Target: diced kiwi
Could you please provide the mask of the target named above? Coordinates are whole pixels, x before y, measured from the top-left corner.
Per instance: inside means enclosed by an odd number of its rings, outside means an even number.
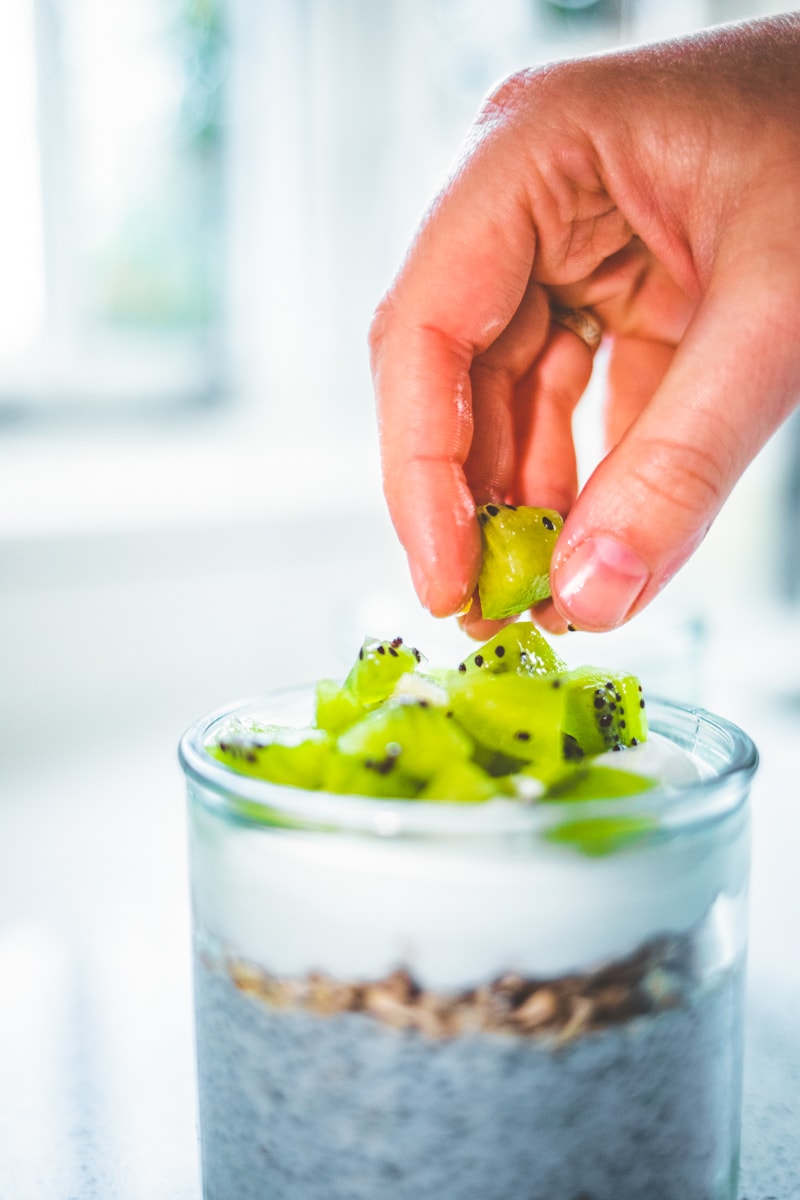
[[[364,718],[340,735],[337,745],[339,753],[358,759],[369,768],[387,775],[396,772],[424,784],[448,761],[469,759],[473,751],[473,742],[466,731],[447,715],[445,710],[422,701],[391,701],[367,714]]]
[[[240,773],[282,784],[311,789],[320,788],[324,776],[326,760],[334,745],[333,740],[325,731],[312,727],[301,728],[262,724],[242,718],[233,718],[226,725],[215,742],[209,745],[208,750],[216,758]]]
[[[478,507],[477,514],[481,529],[482,545],[482,563],[478,580],[478,589],[483,617],[501,619],[520,613],[550,596],[549,570],[556,539],[564,523],[560,514],[550,509],[489,503]]]
[[[587,855],[598,857],[615,852],[653,832],[658,827],[655,818],[647,816],[620,815],[582,818],[559,823],[546,831],[544,835],[548,841],[571,846]]]
[[[639,794],[657,786],[656,779],[633,772],[601,764],[586,763],[571,770],[555,779],[541,798],[545,802],[578,801],[619,798]]]
[[[419,793],[419,799],[433,801],[468,803],[478,803],[485,802],[499,795],[508,793],[508,788],[494,778],[474,762],[459,760],[448,762],[434,773]]]
[[[315,722],[317,727],[336,736],[365,715],[367,709],[356,697],[351,690],[331,679],[322,679],[317,683],[315,693]]]
[[[523,803],[576,806],[583,802],[637,795],[656,785],[654,780],[593,759],[598,755],[646,739],[647,721],[641,688],[636,676],[592,667],[569,670],[533,624],[519,621],[503,629],[455,668],[420,669],[421,655],[397,638],[390,642],[367,638],[344,684],[324,679],[316,687],[314,726],[294,728],[261,723],[254,718],[231,718],[208,746],[209,753],[237,772],[298,788],[391,799],[476,804],[507,796]],[[609,853],[655,828],[655,818],[615,812],[612,816],[571,817],[547,828],[544,837],[592,855]],[[237,813],[263,824],[292,828],[299,822],[273,806],[243,799],[233,802]]]
[[[647,736],[647,721],[644,697],[638,678],[634,675],[605,671],[601,668],[583,667],[565,673],[562,677],[565,699],[563,731],[566,737],[572,739],[582,755],[592,755],[633,745],[645,740]]]
[[[526,769],[528,764],[516,754],[507,754],[475,741],[474,762],[493,778],[511,777]]]
[[[345,681],[344,686],[360,704],[367,706],[376,705],[389,697],[400,677],[407,672],[414,671],[421,659],[419,651],[405,645],[402,638],[398,637],[388,641],[367,637],[360,648],[358,656]]]
[[[560,658],[541,632],[532,622],[520,621],[507,626],[459,664],[459,674],[466,675],[479,671],[495,674],[514,673],[522,675],[543,675],[566,671],[566,663]]]
[[[411,799],[416,797],[420,789],[420,781],[405,775],[390,755],[380,759],[367,759],[343,753],[335,749],[327,759],[322,785],[325,790],[332,793],[383,798]]]
[[[451,690],[450,704],[455,716],[481,746],[492,752],[508,756],[518,761],[542,763],[562,761],[562,723],[564,699],[559,676],[528,676],[509,673],[498,675],[477,671]]]

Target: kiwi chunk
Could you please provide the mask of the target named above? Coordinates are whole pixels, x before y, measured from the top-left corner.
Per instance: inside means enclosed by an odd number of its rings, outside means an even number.
[[[340,735],[337,745],[338,753],[360,760],[367,768],[384,775],[397,774],[416,780],[422,785],[438,771],[443,763],[470,759],[473,751],[473,741],[466,731],[448,716],[445,710],[422,701],[391,701],[375,709]]]
[[[647,739],[647,721],[644,697],[638,678],[634,675],[605,671],[601,668],[583,667],[567,672],[561,676],[565,694],[565,705],[563,730],[565,737],[571,739],[582,755],[593,755],[634,745]]]
[[[323,679],[317,683],[315,693],[315,722],[317,727],[335,736],[364,716],[367,709],[356,697],[352,691],[333,680]]]
[[[507,673],[498,675],[477,671],[452,688],[450,700],[451,708],[456,718],[485,750],[527,763],[562,763],[562,726],[564,698],[559,676],[530,676]]]
[[[398,799],[414,799],[420,790],[420,782],[404,774],[392,756],[385,756],[381,759],[364,758],[342,753],[335,748],[326,762],[322,785],[325,791],[340,794]]]
[[[485,802],[502,794],[508,794],[508,788],[474,762],[458,760],[447,763],[434,773],[419,793],[419,800],[465,803],[478,803]]]
[[[617,798],[640,794],[657,786],[657,780],[637,773],[601,764],[588,764],[577,767],[555,779],[541,798],[543,802],[554,801],[579,801]]]
[[[554,821],[543,834],[548,840],[591,854],[607,854],[656,827],[655,820],[637,810],[626,814],[624,800],[656,786],[656,780],[616,767],[616,759],[595,761],[597,756],[647,739],[647,721],[641,687],[635,675],[593,667],[569,670],[539,630],[527,620],[510,624],[455,666],[429,669],[419,653],[397,638],[387,642],[368,637],[344,683],[324,678],[316,686],[313,725],[293,729],[247,717],[229,718],[206,749],[234,771],[276,783],[337,794],[429,802],[480,804],[506,797],[521,803],[548,805]],[[293,829],[298,820],[279,811],[279,806],[242,799],[234,802],[239,814],[264,824]],[[581,802],[623,800],[610,816],[596,807],[592,816],[579,815]]]
[[[209,753],[219,760],[240,773],[277,783],[309,789],[319,788],[323,782],[326,760],[334,745],[333,740],[325,731],[312,727],[290,727],[262,724],[242,718],[233,718],[226,724],[216,741],[208,746]]]
[[[566,671],[566,665],[554,650],[541,632],[532,622],[521,621],[507,626],[459,664],[458,670],[461,675],[469,675],[479,671],[495,674],[515,673],[522,675],[544,675]]]
[[[546,831],[544,836],[548,841],[574,847],[586,855],[600,857],[620,850],[657,829],[657,820],[648,816],[630,816],[622,815],[584,818],[559,823]]]
[[[361,705],[368,706],[379,704],[390,696],[397,682],[404,674],[414,671],[421,660],[419,651],[404,644],[403,639],[398,636],[389,641],[366,637],[360,649],[358,656],[343,685]]]
[[[482,546],[482,563],[478,580],[478,590],[483,615],[490,619],[501,619],[518,614],[550,596],[550,564],[557,537],[563,525],[560,514],[551,509],[490,503],[478,507],[477,515],[481,530]]]

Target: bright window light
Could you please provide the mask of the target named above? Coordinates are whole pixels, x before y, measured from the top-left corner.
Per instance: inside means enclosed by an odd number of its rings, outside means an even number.
[[[0,44],[0,143],[3,167],[0,195],[0,366],[29,351],[35,343],[42,329],[45,302],[41,199],[37,126],[35,43],[33,0],[16,0],[13,4],[5,6]]]

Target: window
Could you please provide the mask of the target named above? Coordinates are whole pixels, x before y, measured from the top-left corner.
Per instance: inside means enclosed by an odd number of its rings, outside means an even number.
[[[163,405],[208,398],[220,388],[222,367],[219,336],[224,316],[222,142],[226,60],[223,14],[219,0],[17,0],[9,7],[0,44],[1,130],[6,169],[0,216],[0,411],[27,412],[126,403]]]

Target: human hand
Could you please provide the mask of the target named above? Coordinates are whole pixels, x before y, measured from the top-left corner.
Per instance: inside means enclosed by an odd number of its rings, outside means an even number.
[[[550,573],[553,597],[536,616],[548,628],[612,629],[646,605],[697,548],[739,476],[800,398],[800,14],[717,28],[695,37],[517,74],[502,84],[483,105],[455,171],[425,217],[402,268],[376,313],[370,336],[387,498],[421,600],[437,616],[460,612],[473,594],[480,564],[480,539],[474,504],[491,500],[554,507],[567,517]],[[571,415],[591,375],[592,351],[579,336],[550,317],[552,306],[591,310],[611,340],[606,421],[609,451],[579,494]],[[494,629],[474,607],[462,621],[476,637]]]

